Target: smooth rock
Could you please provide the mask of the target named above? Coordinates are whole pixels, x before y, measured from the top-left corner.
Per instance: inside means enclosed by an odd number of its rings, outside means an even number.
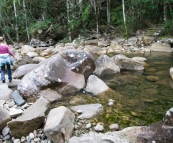
[[[103,106],[100,104],[88,104],[84,105],[80,105],[71,107],[72,110],[76,112],[78,110],[82,110],[83,111],[81,115],[79,116],[77,117],[81,119],[86,119],[84,118],[88,119],[93,117],[101,113],[102,111],[103,113]]]

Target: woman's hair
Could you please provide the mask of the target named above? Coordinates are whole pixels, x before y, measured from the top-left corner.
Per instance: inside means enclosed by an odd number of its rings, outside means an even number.
[[[0,42],[3,42],[4,40],[4,38],[2,37],[0,37]]]

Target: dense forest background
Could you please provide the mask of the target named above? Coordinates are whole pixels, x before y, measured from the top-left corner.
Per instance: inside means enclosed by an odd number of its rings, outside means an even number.
[[[135,35],[136,31],[140,28],[142,30],[160,23],[164,25],[165,31],[165,35],[169,36],[173,35],[173,0],[0,0],[0,35],[3,35],[7,41],[14,43],[23,42],[28,42],[32,38],[38,38],[45,41],[51,39],[58,41],[60,40],[67,41],[71,41],[80,35],[84,35],[88,33],[106,34],[112,31],[121,36],[127,37]],[[38,37],[38,33],[42,33],[42,37]]]

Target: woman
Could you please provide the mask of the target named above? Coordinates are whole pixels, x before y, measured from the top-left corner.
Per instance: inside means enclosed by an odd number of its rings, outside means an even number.
[[[7,66],[7,70],[9,82],[12,82],[11,67],[12,64],[13,66],[13,61],[11,57],[11,56],[15,58],[13,59],[16,59],[13,54],[9,48],[10,47],[6,44],[5,43],[4,38],[2,37],[0,37],[0,61],[1,73],[1,77],[2,83],[3,83],[7,82],[5,80],[5,65]]]

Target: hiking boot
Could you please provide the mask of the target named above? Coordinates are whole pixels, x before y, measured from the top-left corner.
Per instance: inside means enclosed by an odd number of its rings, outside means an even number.
[[[2,83],[5,83],[5,80],[2,80]]]

